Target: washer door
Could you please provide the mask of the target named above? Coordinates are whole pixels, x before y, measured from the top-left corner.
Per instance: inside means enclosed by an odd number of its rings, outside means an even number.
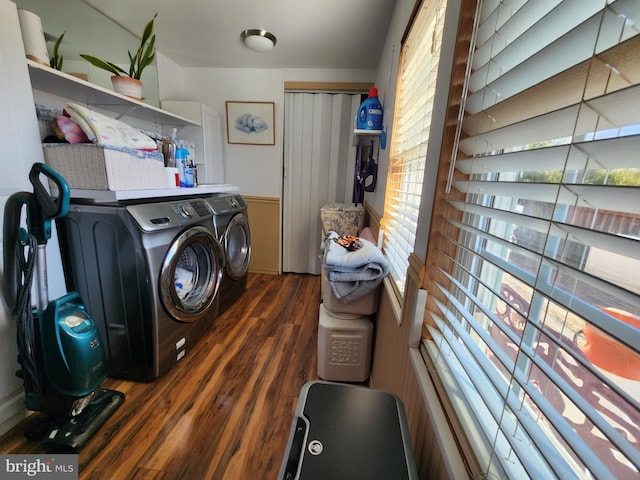
[[[240,213],[232,218],[226,229],[224,237],[226,260],[226,272],[232,279],[237,280],[245,275],[249,266],[251,251],[251,240],[248,219],[244,214]]]
[[[208,229],[202,226],[196,226],[186,230],[173,241],[164,259],[160,274],[160,286],[159,290],[163,305],[172,317],[183,322],[192,322],[200,318],[207,310],[215,298],[222,278],[223,252],[219,243]]]

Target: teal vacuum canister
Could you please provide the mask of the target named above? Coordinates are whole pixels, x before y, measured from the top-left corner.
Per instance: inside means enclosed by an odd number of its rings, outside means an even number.
[[[46,376],[50,384],[57,392],[74,397],[88,396],[106,377],[105,355],[97,327],[90,317],[77,292],[71,292],[60,298],[52,301],[39,316],[39,329],[43,360]]]
[[[381,104],[378,98],[377,88],[371,87],[369,90],[368,98],[362,102],[358,110],[356,121],[356,133],[379,133],[382,129],[382,121],[383,113]]]

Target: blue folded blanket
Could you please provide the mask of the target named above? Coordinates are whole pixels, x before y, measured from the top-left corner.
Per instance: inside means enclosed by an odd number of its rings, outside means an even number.
[[[349,303],[362,297],[377,288],[389,271],[388,263],[379,248],[367,239],[360,238],[363,247],[355,251],[350,251],[330,239],[326,242],[324,254],[324,268],[331,288],[334,295],[345,303]]]

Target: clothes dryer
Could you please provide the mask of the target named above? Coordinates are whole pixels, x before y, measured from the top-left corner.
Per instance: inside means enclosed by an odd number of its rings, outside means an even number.
[[[242,295],[246,288],[247,275],[251,256],[251,240],[246,201],[238,194],[217,194],[205,198],[213,211],[213,224],[218,240],[223,247],[225,262],[220,291],[219,312],[221,313],[227,309]]]
[[[188,354],[211,325],[218,311],[218,294],[224,263],[223,250],[215,235],[212,210],[202,198],[185,198],[171,201],[125,205],[71,204],[68,216],[58,223],[62,261],[69,288],[79,292],[99,329],[106,347],[109,376],[144,381],[156,379]]]

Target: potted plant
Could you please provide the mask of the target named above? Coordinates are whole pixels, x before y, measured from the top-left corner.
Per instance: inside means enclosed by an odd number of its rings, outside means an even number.
[[[59,52],[59,48],[64,36],[66,31],[58,37],[54,44],[52,52],[52,56],[50,58],[50,66],[55,69],[61,71],[63,64],[63,56]]]
[[[128,72],[125,70],[113,63],[88,54],[81,54],[80,56],[93,65],[97,67],[112,73],[111,81],[115,91],[136,99],[143,99],[141,94],[142,88],[141,76],[144,69],[154,61],[155,55],[154,49],[155,43],[154,23],[157,12],[144,28],[140,44],[135,54],[128,52],[130,63]]]

